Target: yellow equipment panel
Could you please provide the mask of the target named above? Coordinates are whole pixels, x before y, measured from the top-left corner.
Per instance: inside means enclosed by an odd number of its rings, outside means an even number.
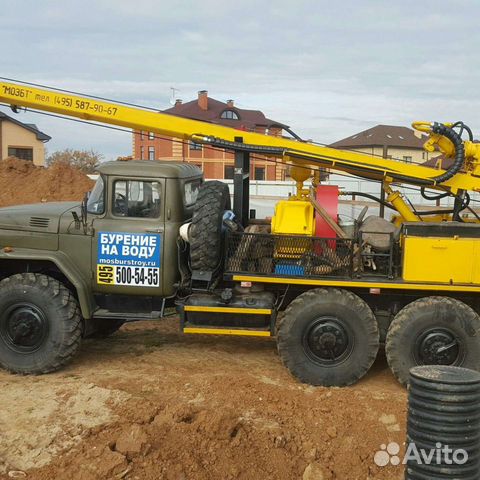
[[[313,206],[309,201],[297,200],[284,200],[277,203],[275,208],[275,212],[271,222],[271,230],[273,234],[307,235],[312,237],[315,231],[314,210]]]
[[[407,237],[403,238],[403,277],[405,281],[420,282],[434,282],[454,284],[480,284],[480,240],[471,238],[441,237]]]

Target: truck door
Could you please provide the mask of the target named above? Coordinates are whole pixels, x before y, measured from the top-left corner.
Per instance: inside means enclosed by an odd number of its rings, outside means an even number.
[[[119,177],[109,177],[106,192],[106,200],[107,208],[104,216],[93,220],[94,233],[92,247],[92,271],[94,272],[93,287],[95,292],[135,295],[161,296],[163,292],[162,277],[165,224],[163,198],[165,190],[165,179],[127,179]]]

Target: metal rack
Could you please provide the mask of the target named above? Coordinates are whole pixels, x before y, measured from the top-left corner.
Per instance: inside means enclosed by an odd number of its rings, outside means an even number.
[[[395,271],[395,243],[393,234],[381,234],[390,236],[390,246],[387,251],[378,252],[372,250],[363,242],[361,233],[358,240],[337,238],[327,238],[291,235],[278,235],[258,233],[228,232],[226,236],[225,247],[225,274],[253,274],[261,276],[306,277],[358,278],[365,276],[377,276],[393,278]]]

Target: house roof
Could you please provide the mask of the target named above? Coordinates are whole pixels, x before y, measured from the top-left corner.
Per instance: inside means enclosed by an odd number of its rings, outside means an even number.
[[[39,130],[35,124],[31,124],[23,123],[11,117],[0,111],[0,121],[9,121],[21,127],[34,133],[39,141],[45,142],[50,141],[51,137]]]
[[[414,130],[407,127],[386,125],[376,125],[376,126],[340,140],[331,144],[330,147],[341,148],[347,148],[378,146],[385,146],[414,149],[423,149],[423,145],[426,140],[426,136],[418,137]]]
[[[431,158],[428,160],[422,163],[422,165],[440,169],[448,169],[452,166],[454,162],[454,158],[449,158],[442,154],[439,154],[435,157]],[[480,143],[480,141],[476,140],[473,140],[473,143]]]
[[[267,128],[276,127],[286,129],[287,125],[268,118],[260,110],[250,110],[237,108],[233,105],[222,102],[211,97],[208,97],[208,105],[206,110],[201,108],[197,99],[184,103],[176,104],[175,106],[164,111],[165,113],[197,120],[224,125],[230,127],[248,130],[252,130],[259,126]],[[221,118],[221,114],[227,110],[234,111],[238,116],[239,120]]]
[[[422,163],[422,165],[435,168],[442,169],[446,169],[450,168],[453,164],[454,160],[453,158],[448,158],[443,155],[439,155],[426,161]]]

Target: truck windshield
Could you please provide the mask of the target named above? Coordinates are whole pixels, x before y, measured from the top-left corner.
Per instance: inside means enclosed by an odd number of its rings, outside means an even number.
[[[100,176],[97,180],[95,185],[90,194],[87,203],[87,212],[94,214],[100,214],[104,213],[104,182],[102,177]]]

